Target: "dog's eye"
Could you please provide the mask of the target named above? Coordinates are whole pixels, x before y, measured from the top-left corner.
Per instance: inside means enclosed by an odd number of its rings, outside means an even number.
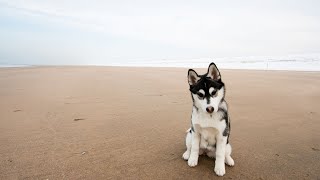
[[[201,98],[205,97],[203,96],[205,95],[199,92],[196,94]]]
[[[215,95],[217,91],[215,90],[213,90],[211,94],[213,97]]]

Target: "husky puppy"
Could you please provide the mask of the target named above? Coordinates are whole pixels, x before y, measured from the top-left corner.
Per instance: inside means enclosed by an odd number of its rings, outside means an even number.
[[[187,151],[183,155],[183,159],[188,160],[188,164],[191,168],[198,164],[198,156],[205,152],[210,157],[215,159],[215,164],[214,171],[219,176],[223,176],[225,173],[225,163],[230,166],[234,166],[234,161],[231,157],[231,146],[229,142],[230,128],[230,120],[228,114],[228,108],[227,103],[225,100],[225,87],[223,81],[222,83],[220,72],[214,63],[211,63],[206,74],[202,75],[198,75],[193,69],[189,69],[188,74],[188,78],[193,104],[191,122],[191,128],[187,131],[186,142]]]

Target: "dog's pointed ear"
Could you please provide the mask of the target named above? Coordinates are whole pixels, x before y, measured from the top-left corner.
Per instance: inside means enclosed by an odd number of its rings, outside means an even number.
[[[221,76],[219,71],[215,64],[215,63],[212,62],[209,66],[208,69],[207,77],[209,77],[214,80],[218,80],[221,79]]]
[[[197,83],[200,78],[196,72],[192,69],[189,69],[188,72],[188,79],[189,85],[193,85]]]

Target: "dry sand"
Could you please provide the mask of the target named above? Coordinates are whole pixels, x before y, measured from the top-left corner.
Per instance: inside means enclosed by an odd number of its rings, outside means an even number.
[[[199,165],[191,169],[181,157],[185,149],[185,131],[190,126],[191,102],[186,76],[188,70],[176,68],[122,68],[100,67],[33,67],[29,68],[0,68],[0,179],[214,179],[320,179],[320,72],[299,72],[222,70],[222,77],[227,86],[227,100],[229,104],[232,127],[230,140],[233,147],[233,157],[235,161],[235,167],[226,167],[226,176],[219,178],[213,172],[214,160],[201,156],[199,160]],[[201,73],[206,71],[202,68]]]

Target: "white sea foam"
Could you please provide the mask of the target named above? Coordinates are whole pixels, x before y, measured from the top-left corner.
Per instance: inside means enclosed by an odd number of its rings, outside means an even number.
[[[240,57],[211,58],[185,59],[165,59],[157,60],[147,59],[141,60],[113,61],[108,61],[98,64],[93,63],[91,64],[74,64],[77,65],[87,65],[110,66],[115,66],[138,67],[173,67],[196,68],[206,68],[210,62],[215,62],[219,68],[224,69],[240,69],[263,70],[285,70],[308,71],[320,71],[320,54],[311,54],[305,55],[276,56],[262,56]],[[0,63],[0,67],[27,67],[31,65],[11,65],[7,64],[1,65]],[[58,64],[51,64],[53,65],[60,65]],[[50,65],[50,64],[46,64],[46,66]]]
[[[212,58],[190,59],[168,60],[169,59],[157,60],[141,60],[129,61],[125,63],[110,63],[107,65],[114,66],[118,66],[141,67],[174,67],[197,68],[206,68],[210,62],[215,62],[219,68],[224,69],[241,69],[264,70],[286,70],[309,71],[320,71],[320,54],[314,54],[312,55],[302,55],[274,57],[264,56],[241,57],[221,58]]]
[[[0,64],[0,68],[5,68],[18,67],[29,67],[32,65],[16,65],[4,64]]]

